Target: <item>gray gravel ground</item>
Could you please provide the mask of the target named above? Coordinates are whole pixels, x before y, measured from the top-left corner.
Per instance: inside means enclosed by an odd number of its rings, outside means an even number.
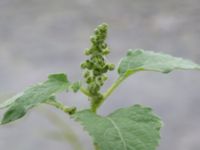
[[[107,22],[110,26],[108,43],[109,42],[112,52],[108,59],[116,64],[129,48],[140,48],[168,53],[193,60],[200,64],[200,0],[194,0],[108,0],[72,0],[0,0],[0,97],[2,100],[8,95],[21,91],[26,87],[34,83],[45,79],[49,73],[62,72],[66,72],[71,80],[74,81],[80,78],[80,74],[79,65],[85,58],[82,54],[83,49],[89,47],[89,36],[95,26],[102,22]],[[153,107],[156,113],[160,115],[164,121],[165,125],[162,131],[162,139],[158,150],[200,150],[200,99],[200,72],[190,71],[186,72],[182,71],[177,71],[167,75],[152,73],[142,72],[127,80],[108,100],[100,110],[101,115],[108,114],[117,108],[131,105],[135,103],[141,103]],[[80,139],[81,143],[85,146],[85,150],[92,150],[91,141],[89,137],[78,124],[74,123],[60,111],[54,111],[51,107],[42,106],[33,111],[25,118],[15,123],[6,126],[0,127],[0,150],[69,150],[73,149],[70,145],[62,140],[58,141],[46,137],[45,133],[50,130],[58,130],[46,118],[42,110],[44,107],[46,111],[53,111],[72,125],[76,133],[81,135]],[[75,103],[81,108],[87,107],[89,102],[79,94],[66,94],[59,96],[64,102],[71,105]],[[108,87],[116,77],[116,74],[112,73],[111,78],[105,87]]]

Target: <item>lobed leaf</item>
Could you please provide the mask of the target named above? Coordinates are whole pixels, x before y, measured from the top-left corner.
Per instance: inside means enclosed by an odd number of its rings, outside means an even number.
[[[129,75],[135,72],[140,71],[153,71],[165,73],[168,73],[174,70],[183,69],[183,70],[188,69],[196,69],[200,70],[200,65],[194,63],[194,62],[180,58],[174,57],[167,54],[160,53],[156,53],[151,51],[137,50],[129,50],[129,51],[125,57],[121,60],[118,68],[118,72],[121,76],[124,75]]]
[[[44,82],[36,85],[29,88],[23,92],[17,95],[0,105],[0,108],[4,108],[8,107],[8,109],[5,113],[2,120],[1,119],[1,124],[5,124],[18,119],[22,117],[26,114],[28,110],[41,103],[43,103],[48,100],[53,98],[52,97],[57,93],[66,90],[69,86],[70,84],[65,74],[53,74],[49,76],[47,81]]]
[[[159,132],[162,125],[161,121],[158,117],[153,114],[151,109],[140,105],[134,105],[134,106],[127,108],[120,109],[109,115],[104,117],[97,115],[89,110],[86,110],[75,113],[73,116],[76,120],[80,122],[89,133],[93,137],[94,143],[100,150],[155,150],[155,149],[159,143],[160,136]]]

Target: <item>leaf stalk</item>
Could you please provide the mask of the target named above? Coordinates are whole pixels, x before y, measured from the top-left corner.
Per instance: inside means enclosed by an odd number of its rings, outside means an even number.
[[[108,90],[103,94],[103,98],[99,100],[99,102],[95,105],[95,109],[94,107],[93,110],[95,113],[97,110],[104,102],[114,91],[130,74],[125,74],[120,76],[119,76],[116,81],[112,84],[110,88],[108,88]],[[133,74],[132,72],[131,74]]]
[[[76,107],[70,107],[66,106],[60,102],[53,100],[52,100],[45,102],[45,103],[53,106],[57,108],[58,109],[62,110],[64,112],[69,114],[70,115],[74,114],[76,110]]]

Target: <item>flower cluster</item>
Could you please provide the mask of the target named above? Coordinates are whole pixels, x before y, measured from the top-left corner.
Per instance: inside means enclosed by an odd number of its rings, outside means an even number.
[[[106,43],[105,42],[107,34],[107,30],[108,26],[107,24],[101,24],[95,29],[94,34],[90,39],[91,43],[91,47],[90,48],[85,50],[85,55],[90,56],[90,59],[88,59],[84,62],[81,65],[82,69],[84,69],[84,78],[87,84],[87,89],[92,98],[92,99],[97,100],[102,99],[102,95],[100,92],[101,85],[102,87],[107,79],[107,75],[105,73],[114,69],[114,64],[109,63],[105,61],[105,56],[109,54],[111,52],[110,51]]]

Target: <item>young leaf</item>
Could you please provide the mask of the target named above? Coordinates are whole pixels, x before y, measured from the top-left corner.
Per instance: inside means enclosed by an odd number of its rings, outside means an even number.
[[[54,74],[49,76],[47,81],[44,82],[29,88],[20,94],[16,96],[15,96],[1,105],[1,109],[2,108],[8,107],[8,109],[5,113],[2,120],[1,119],[1,124],[5,124],[18,119],[22,117],[26,114],[28,110],[37,105],[40,103],[43,103],[48,100],[52,98],[53,95],[59,92],[66,90],[69,86],[70,84],[65,74]]]
[[[69,89],[70,90],[71,90],[76,93],[78,92],[81,86],[81,82],[79,81],[77,82],[71,83]]]
[[[152,113],[151,109],[138,105],[134,105],[134,106],[127,108],[120,109],[111,114],[106,117],[99,116],[89,110],[86,110],[75,113],[73,116],[76,120],[80,122],[93,138],[94,140],[94,144],[101,150],[154,150],[159,143],[160,136],[159,133],[162,124],[159,118]]]
[[[200,71],[200,65],[198,65],[194,63],[191,61],[180,58],[174,57],[166,54],[160,53],[156,53],[151,51],[137,50],[129,50],[129,51],[127,54],[121,61],[118,68],[118,72],[121,76],[123,75],[127,75],[127,76],[135,72],[140,71],[155,71],[164,73],[168,73],[174,70],[183,69],[181,70],[190,69],[199,69]]]

